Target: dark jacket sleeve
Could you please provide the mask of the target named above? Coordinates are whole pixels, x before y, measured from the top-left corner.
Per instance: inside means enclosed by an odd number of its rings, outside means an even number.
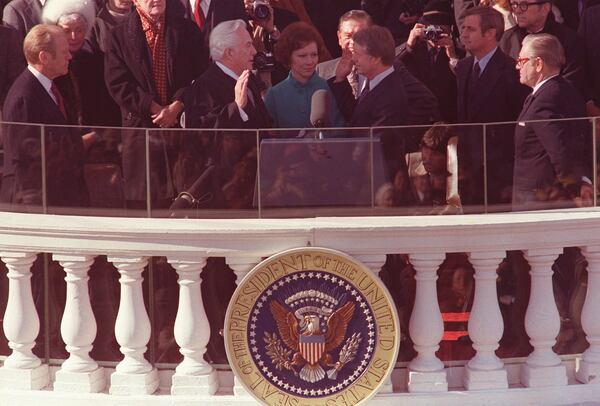
[[[347,123],[351,122],[355,107],[357,102],[353,94],[352,89],[350,85],[347,80],[344,80],[339,82],[335,82],[335,76],[328,80],[329,86],[333,94],[339,109]]]
[[[582,146],[577,134],[570,134],[574,124],[570,121],[557,121],[556,119],[564,118],[564,115],[557,111],[555,104],[550,102],[537,102],[532,115],[538,120],[545,120],[532,122],[530,124],[534,131],[536,136],[544,148],[548,155],[556,175],[559,180],[565,180],[569,178],[578,181],[581,179],[581,174],[575,174],[574,170],[579,169],[572,159],[580,159],[582,150]]]
[[[185,109],[185,128],[244,128],[244,123],[240,115],[238,107],[235,101],[224,104],[219,104],[208,89],[199,81],[195,81],[185,92],[183,98]]]
[[[395,61],[394,68],[400,77],[403,84],[408,105],[407,108],[407,124],[426,124],[436,120],[439,116],[438,105],[438,101],[435,95],[426,86],[410,73],[404,64],[399,61]]]
[[[23,54],[18,34],[15,30],[3,27],[0,39],[4,39],[4,41],[0,41],[0,44],[5,47],[4,52],[0,50],[0,54],[4,54],[6,58],[0,67],[0,111],[10,87],[14,81],[20,74],[26,65]]]
[[[137,83],[137,81],[126,61],[126,50],[122,47],[126,44],[117,37],[117,32],[115,29],[111,34],[108,39],[107,51],[105,55],[105,81],[109,92],[117,104],[123,108],[141,117],[149,116],[150,112],[150,106],[155,96],[143,90]]]

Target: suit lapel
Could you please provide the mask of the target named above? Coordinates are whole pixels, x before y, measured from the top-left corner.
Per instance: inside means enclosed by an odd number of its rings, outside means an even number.
[[[48,114],[44,121],[48,124],[62,125],[66,124],[66,120],[59,107],[54,101],[50,95],[42,85],[38,79],[27,69],[25,69],[26,74],[30,77],[28,80],[32,81],[35,85],[35,91],[40,102],[44,103],[48,110],[44,113],[44,115]],[[43,111],[44,109],[43,104],[40,110]]]
[[[521,112],[518,118],[518,120],[522,120],[525,117],[528,110],[531,104],[535,98],[535,95],[531,94],[529,95],[528,95],[524,102],[524,104]]]

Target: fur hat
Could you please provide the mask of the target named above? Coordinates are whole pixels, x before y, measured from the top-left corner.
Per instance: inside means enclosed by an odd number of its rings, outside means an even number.
[[[90,30],[94,22],[96,14],[95,4],[94,4],[93,0],[47,0],[43,8],[42,17],[43,22],[49,24],[57,24],[59,20],[62,16],[73,14],[80,14],[86,22],[86,35]]]

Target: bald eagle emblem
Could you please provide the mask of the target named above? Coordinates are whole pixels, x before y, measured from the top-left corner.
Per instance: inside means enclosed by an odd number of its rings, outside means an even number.
[[[336,379],[338,373],[347,363],[352,361],[355,357],[362,338],[360,333],[355,333],[346,339],[348,325],[355,312],[355,303],[349,301],[335,309],[338,302],[333,297],[321,292],[313,290],[298,293],[299,297],[305,296],[321,298],[320,303],[328,303],[317,307],[314,303],[295,310],[291,310],[276,300],[271,301],[269,307],[278,329],[281,341],[275,333],[270,334],[266,331],[264,339],[267,349],[267,353],[278,370],[287,369],[304,381],[314,383],[323,380],[326,376],[330,379]],[[330,353],[346,340],[338,356],[337,362]],[[289,297],[286,303],[293,302],[299,298]],[[324,368],[330,368],[326,373]],[[280,344],[282,340],[285,345]]]

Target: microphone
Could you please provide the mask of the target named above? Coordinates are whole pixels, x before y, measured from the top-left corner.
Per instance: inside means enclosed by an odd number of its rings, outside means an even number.
[[[181,192],[173,202],[169,208],[171,210],[188,209],[196,205],[210,200],[212,197],[210,190],[210,184],[212,180],[212,175],[215,169],[215,165],[209,165],[192,185],[185,191]]]
[[[311,99],[311,104],[310,121],[314,128],[331,127],[331,95],[328,91],[323,89],[319,89],[314,92]]]

